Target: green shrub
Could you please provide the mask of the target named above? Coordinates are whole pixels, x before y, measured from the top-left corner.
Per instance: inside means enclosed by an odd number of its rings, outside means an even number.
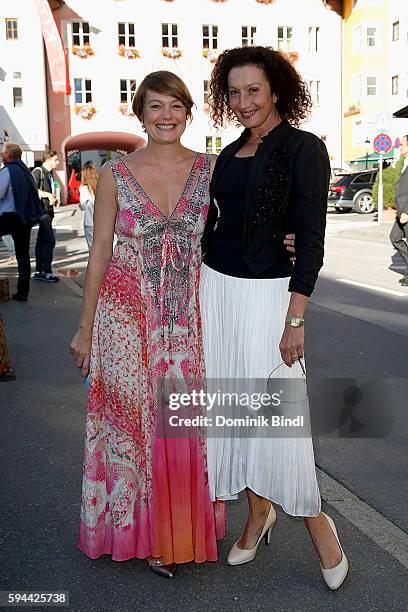
[[[395,167],[390,166],[383,171],[383,197],[384,209],[391,208],[395,208],[395,186],[401,174],[404,161],[402,156]],[[379,173],[377,173],[376,179],[373,188],[373,197],[375,208],[378,208],[378,189]]]

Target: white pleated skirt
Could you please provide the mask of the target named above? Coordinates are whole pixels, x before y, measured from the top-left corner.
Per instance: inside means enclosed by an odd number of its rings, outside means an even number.
[[[290,296],[288,289],[289,278],[265,279],[245,279],[233,277],[217,272],[203,264],[201,270],[200,299],[206,372],[209,386],[212,379],[267,379],[271,371],[282,363],[279,346],[284,327]],[[239,492],[247,488],[281,506],[286,513],[295,516],[316,516],[320,513],[321,500],[316,476],[312,435],[304,437],[261,437],[229,436],[213,437],[207,437],[207,454],[210,496],[212,500],[236,499]],[[303,376],[299,364],[295,364],[291,369],[283,365],[285,378],[298,378]]]

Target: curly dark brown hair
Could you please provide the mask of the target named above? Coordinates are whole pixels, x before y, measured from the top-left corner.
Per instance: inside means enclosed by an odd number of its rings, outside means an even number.
[[[211,116],[216,127],[222,127],[226,121],[233,121],[235,117],[229,105],[228,86],[228,75],[232,68],[249,64],[255,65],[263,69],[269,81],[271,90],[277,97],[276,108],[280,116],[296,127],[309,115],[312,104],[310,95],[307,85],[291,63],[281,51],[274,50],[272,47],[254,46],[229,49],[221,53],[215,65],[211,76],[209,101]]]

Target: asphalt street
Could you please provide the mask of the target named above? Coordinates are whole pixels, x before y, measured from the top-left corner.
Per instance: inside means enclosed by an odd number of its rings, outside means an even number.
[[[174,581],[168,581],[151,573],[144,561],[134,559],[120,564],[105,556],[93,562],[76,549],[80,500],[86,392],[77,370],[71,363],[68,347],[78,320],[81,302],[80,293],[87,256],[81,225],[81,213],[72,206],[57,212],[57,243],[55,268],[63,279],[56,286],[33,282],[28,304],[9,302],[1,305],[12,362],[18,380],[0,385],[1,433],[2,513],[0,547],[0,590],[69,590],[71,611],[169,610],[174,609],[205,610],[350,611],[405,610],[408,594],[407,401],[407,320],[408,288],[401,289],[396,281],[403,270],[390,245],[377,239],[382,230],[385,238],[390,227],[371,229],[373,222],[359,215],[330,217],[325,266],[307,310],[306,355],[309,382],[343,378],[354,379],[374,410],[374,418],[367,411],[367,402],[348,402],[342,439],[336,434],[316,435],[314,441],[324,509],[335,521],[352,569],[341,590],[331,593],[323,583],[318,562],[302,520],[289,517],[279,510],[270,548],[262,545],[254,562],[240,567],[230,567],[224,562],[229,549],[240,534],[245,520],[246,503],[244,497],[228,504],[227,536],[219,545],[220,563],[181,566]],[[7,255],[0,247],[0,276],[8,275],[13,289],[16,269],[1,265]],[[374,421],[379,423],[375,437],[365,437]],[[349,427],[353,417],[361,428]]]

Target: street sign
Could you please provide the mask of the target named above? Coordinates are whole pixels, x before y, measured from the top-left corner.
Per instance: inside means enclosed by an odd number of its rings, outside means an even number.
[[[387,131],[391,128],[392,117],[392,113],[377,113],[375,119],[375,124],[377,129],[382,132]]]
[[[392,141],[389,135],[385,133],[379,133],[374,139],[374,151],[379,154],[386,154],[391,150],[392,146]]]

